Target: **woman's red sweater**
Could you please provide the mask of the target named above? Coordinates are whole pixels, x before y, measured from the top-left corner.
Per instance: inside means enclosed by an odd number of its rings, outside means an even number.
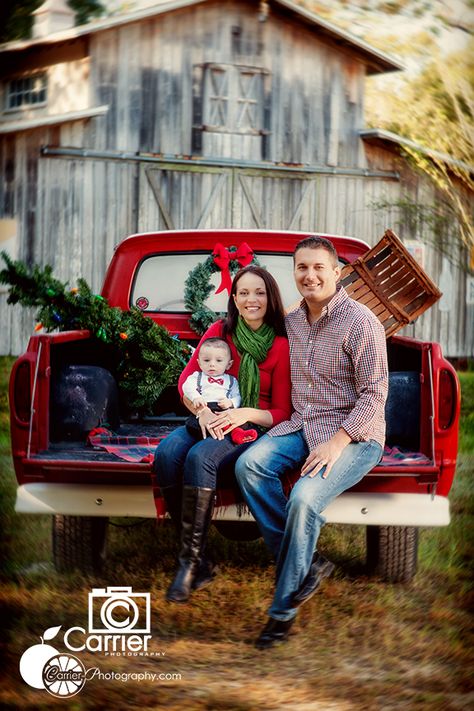
[[[281,336],[276,336],[265,360],[259,364],[260,380],[259,408],[270,411],[275,425],[290,418],[292,410],[291,401],[291,389],[288,340]],[[194,372],[200,370],[197,358],[200,346],[204,339],[214,337],[223,338],[223,321],[219,321],[212,324],[204,334],[201,339],[189,362],[181,374],[178,383],[178,387],[181,397],[183,396],[182,385],[188,376]],[[227,336],[225,339],[230,346],[233,363],[228,372],[238,378],[238,373],[240,365],[240,356],[231,337]]]

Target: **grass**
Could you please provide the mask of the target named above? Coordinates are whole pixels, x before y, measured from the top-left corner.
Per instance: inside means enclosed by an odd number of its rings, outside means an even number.
[[[168,709],[172,711],[320,711],[458,710],[473,707],[472,650],[471,583],[474,451],[471,432],[474,407],[474,373],[461,374],[463,397],[463,423],[457,476],[450,496],[453,518],[450,527],[422,531],[419,570],[411,586],[388,585],[363,575],[364,533],[360,527],[330,525],[322,531],[322,547],[338,564],[336,573],[312,601],[301,609],[293,636],[286,645],[261,653],[251,644],[265,617],[273,586],[273,568],[262,542],[231,543],[213,531],[211,541],[222,568],[213,585],[195,594],[189,605],[166,605],[163,597],[173,569],[176,549],[170,529],[153,521],[126,527],[111,526],[108,565],[102,578],[56,574],[51,563],[49,517],[14,514],[15,479],[10,457],[5,383],[13,360],[0,358],[0,421],[1,507],[4,559],[0,597],[3,625],[3,682],[0,688],[0,707],[8,709]],[[107,679],[89,681],[78,695],[65,702],[25,685],[18,673],[18,662],[25,649],[38,642],[45,629],[61,623],[63,631],[75,625],[86,626],[88,594],[92,587],[131,585],[135,591],[150,591],[152,604],[152,651],[160,654],[152,657],[114,657],[88,653],[78,653],[86,668],[99,667],[102,674],[139,673],[181,674],[181,679],[126,681]]]

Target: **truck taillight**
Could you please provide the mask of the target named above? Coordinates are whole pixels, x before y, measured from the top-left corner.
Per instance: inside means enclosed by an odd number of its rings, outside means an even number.
[[[31,401],[30,363],[26,362],[22,362],[18,367],[15,374],[14,399],[14,405],[16,417],[21,421],[28,423],[30,419]]]
[[[452,373],[446,369],[441,369],[439,377],[439,425],[440,429],[445,429],[449,428],[453,421],[455,415],[456,397],[456,385]]]

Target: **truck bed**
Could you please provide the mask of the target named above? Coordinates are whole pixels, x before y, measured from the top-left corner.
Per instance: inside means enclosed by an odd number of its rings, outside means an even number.
[[[47,450],[35,454],[32,458],[40,460],[54,460],[67,461],[74,460],[86,462],[101,462],[108,461],[112,462],[123,461],[120,452],[121,447],[117,444],[117,454],[97,446],[92,446],[86,441],[60,441],[51,444]],[[151,440],[164,438],[174,429],[184,423],[185,418],[173,418],[173,423],[167,420],[156,422],[123,423],[114,433],[117,438],[125,439],[146,438]],[[127,448],[124,443],[122,449]],[[136,461],[140,463],[138,455]]]
[[[63,480],[97,482],[111,481],[118,482],[124,475],[128,483],[141,484],[151,484],[150,474],[152,466],[153,454],[159,440],[165,437],[174,429],[184,423],[185,418],[175,417],[171,423],[164,418],[150,418],[152,422],[124,423],[110,436],[104,435],[96,437],[93,445],[87,442],[73,442],[69,441],[52,443],[48,449],[32,456],[27,462],[34,468],[40,468],[49,481],[56,480],[55,471]],[[409,480],[417,486],[435,484],[439,475],[439,469],[431,459],[421,452],[412,451],[386,446],[383,460],[353,490],[370,490],[374,487],[379,487],[381,478],[386,480],[386,485],[402,478]],[[235,482],[232,471],[222,470],[217,488],[235,488]],[[285,488],[291,487],[298,475],[298,472],[287,475],[284,482]]]

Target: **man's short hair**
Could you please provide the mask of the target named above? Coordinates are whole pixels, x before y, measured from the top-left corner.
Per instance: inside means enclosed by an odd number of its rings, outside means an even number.
[[[205,346],[210,346],[218,348],[222,348],[226,350],[230,359],[232,356],[231,350],[229,345],[226,340],[218,337],[209,337],[204,340],[200,345],[200,349]]]
[[[333,266],[337,266],[339,260],[337,252],[332,242],[326,238],[318,236],[309,236],[300,240],[295,247],[293,257],[295,262],[295,256],[297,251],[304,248],[315,249],[321,248],[327,251],[333,257]]]

